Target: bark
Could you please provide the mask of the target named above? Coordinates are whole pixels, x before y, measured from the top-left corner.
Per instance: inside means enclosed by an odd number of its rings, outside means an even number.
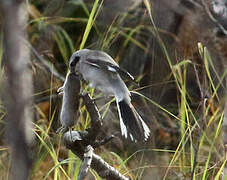
[[[32,81],[32,77],[31,73],[28,68],[29,56],[29,51],[26,47],[23,41],[25,37],[25,33],[24,29],[26,21],[26,14],[25,5],[23,1],[15,0],[0,0],[0,6],[2,11],[4,24],[3,23],[4,42],[4,46],[3,63],[6,69],[6,81],[3,85],[4,93],[3,92],[4,97],[3,98],[7,109],[6,126],[5,136],[10,147],[11,159],[11,165],[9,178],[12,179],[23,180],[28,179],[31,162],[28,148],[29,144],[32,140],[31,125],[32,113],[31,109]]]
[[[85,179],[86,175],[87,175],[88,171],[90,168],[92,160],[93,152],[94,150],[90,145],[85,148],[84,159],[82,165],[81,165],[78,177],[78,180],[82,180]]]
[[[90,140],[88,139],[89,135],[89,133],[87,134],[84,132],[82,132],[72,131],[72,138],[70,137],[70,133],[69,131],[65,133],[63,137],[63,141],[66,147],[72,151],[75,155],[79,157],[82,161],[86,161],[86,157],[84,155],[86,154],[86,150],[89,145],[87,145]],[[96,171],[100,177],[110,180],[129,180],[129,178],[128,178],[120,173],[120,172],[103,160],[101,157],[94,153],[92,153],[92,157],[91,157],[88,159],[92,161],[90,162],[89,163],[89,167],[90,167]],[[84,173],[83,174],[82,176],[81,173],[78,175],[85,177],[86,175],[84,172],[88,170],[87,163],[85,162],[82,163],[85,164],[86,169],[81,170],[79,171]],[[83,177],[79,177],[78,179],[81,178]]]

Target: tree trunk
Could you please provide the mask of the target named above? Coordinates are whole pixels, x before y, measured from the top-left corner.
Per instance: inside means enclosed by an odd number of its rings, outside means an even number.
[[[28,179],[29,174],[29,170],[31,166],[31,161],[29,155],[29,150],[28,148],[33,136],[32,137],[31,125],[32,113],[31,109],[32,89],[32,76],[30,71],[28,67],[29,57],[29,49],[25,45],[24,40],[26,36],[24,30],[26,22],[27,15],[23,1],[17,0],[0,0],[0,6],[2,11],[4,24],[3,23],[4,48],[3,63],[5,67],[6,71],[6,80],[3,87],[4,91],[3,94],[3,98],[7,109],[6,126],[5,135],[8,143],[10,147],[11,159],[11,166],[9,178],[12,179],[23,180]]]

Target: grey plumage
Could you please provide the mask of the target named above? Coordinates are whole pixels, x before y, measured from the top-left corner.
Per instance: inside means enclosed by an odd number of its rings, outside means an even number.
[[[140,141],[147,140],[149,136],[150,132],[149,128],[147,126],[144,122],[131,103],[130,93],[127,87],[124,82],[119,75],[125,76],[133,80],[135,79],[127,72],[121,69],[115,61],[107,53],[100,51],[94,50],[84,49],[74,52],[70,59],[70,64],[69,64],[71,72],[78,73],[82,76],[84,80],[89,82],[89,86],[96,89],[100,90],[104,94],[110,96],[115,96],[117,104],[120,121],[120,125],[122,134],[125,138],[129,137],[135,141]]]
[[[64,85],[57,91],[62,91],[63,95],[62,104],[60,115],[60,120],[62,127],[57,131],[60,132],[64,132],[69,129],[71,130],[72,127],[76,124],[78,112],[79,102],[80,86],[80,82],[79,77],[74,74],[76,73],[68,73],[65,80]]]

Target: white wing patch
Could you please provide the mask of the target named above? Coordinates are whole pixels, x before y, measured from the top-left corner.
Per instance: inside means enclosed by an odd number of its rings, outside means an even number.
[[[110,66],[107,66],[107,69],[112,72],[117,72],[116,69]]]
[[[120,122],[120,126],[122,134],[122,137],[123,135],[126,139],[127,137],[127,129],[124,123],[123,124],[123,120],[121,116],[120,109],[118,101],[117,100],[117,105],[118,111]]]
[[[134,78],[130,73],[126,72],[131,79],[134,80]]]

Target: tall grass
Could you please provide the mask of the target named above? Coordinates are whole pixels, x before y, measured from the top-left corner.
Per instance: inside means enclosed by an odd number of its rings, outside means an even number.
[[[151,6],[149,1],[145,0],[144,2],[149,14],[154,30],[153,34],[157,39],[165,55],[168,62],[180,94],[180,106],[179,111],[180,119],[181,123],[180,124],[181,140],[174,154],[169,166],[163,179],[166,179],[168,175],[170,167],[174,161],[180,165],[180,171],[187,175],[190,171],[193,173],[191,179],[211,179],[215,178],[216,179],[220,178],[220,173],[224,166],[226,159],[221,158],[221,166],[216,168],[212,167],[211,156],[214,152],[218,153],[219,152],[218,156],[221,157],[220,151],[221,141],[216,139],[220,136],[220,131],[223,118],[223,110],[217,107],[216,113],[213,113],[210,117],[209,113],[211,109],[214,104],[205,105],[206,100],[214,103],[216,100],[220,103],[217,91],[222,83],[224,75],[226,77],[226,70],[223,75],[222,78],[220,78],[213,64],[210,56],[208,51],[206,47],[202,47],[201,43],[199,43],[198,50],[203,61],[205,70],[205,75],[207,78],[208,90],[200,89],[201,93],[208,91],[212,94],[209,100],[202,96],[202,101],[204,101],[202,105],[202,119],[198,119],[198,117],[192,110],[187,99],[186,80],[187,64],[192,62],[183,60],[179,64],[173,65],[165,46],[163,42],[155,25],[152,15]],[[192,138],[193,131],[197,128],[199,128],[201,139],[197,137],[197,142],[200,140],[199,146],[197,148],[195,142],[196,137]],[[211,74],[211,69],[214,70],[215,74],[219,79],[219,83],[215,85],[213,78]],[[203,156],[204,154],[208,158],[203,162],[198,164],[198,156]],[[212,122],[214,130],[209,129],[209,122]],[[204,166],[204,170],[197,167],[201,165]],[[197,123],[194,126],[190,125],[194,122],[193,121]],[[191,170],[183,167],[188,167],[189,164]],[[203,149],[208,146],[208,151]],[[200,127],[204,123],[205,128]],[[191,155],[186,157],[186,153]],[[197,159],[194,159],[196,155]],[[201,123],[200,121],[205,121]]]

